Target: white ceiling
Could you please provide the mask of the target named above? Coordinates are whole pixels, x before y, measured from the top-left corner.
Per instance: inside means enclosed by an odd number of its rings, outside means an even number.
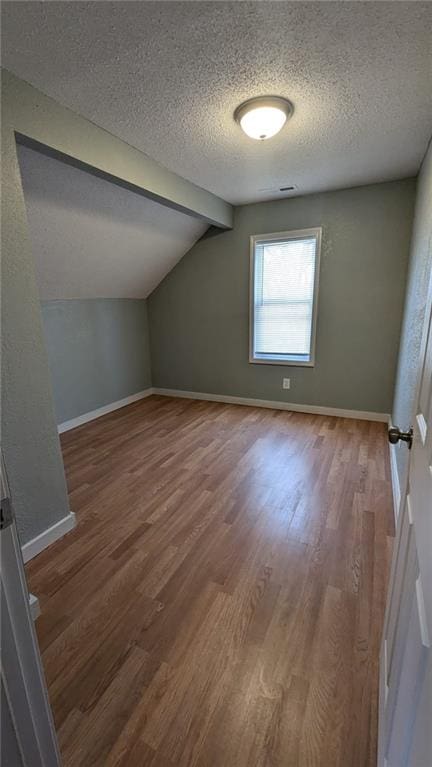
[[[20,145],[18,151],[26,203],[28,222],[41,299],[94,298],[98,297],[145,298],[207,229],[206,224],[76,168]]]
[[[432,130],[432,2],[179,2],[3,2],[3,64],[20,77],[141,150],[171,170],[236,204],[282,195],[264,190],[295,183],[299,194],[409,176],[417,172]],[[231,118],[235,107],[244,99],[265,93],[289,97],[295,105],[295,115],[278,137],[261,144],[245,137]]]

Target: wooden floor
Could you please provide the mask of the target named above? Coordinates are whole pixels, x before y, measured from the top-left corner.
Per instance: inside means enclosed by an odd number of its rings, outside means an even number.
[[[384,424],[153,396],[61,436],[71,504],[78,517],[78,528],[26,566],[31,590],[39,596],[42,610],[37,627],[65,767],[148,767],[192,766],[213,767],[371,767],[375,764],[377,717],[377,666],[393,528],[386,432]]]

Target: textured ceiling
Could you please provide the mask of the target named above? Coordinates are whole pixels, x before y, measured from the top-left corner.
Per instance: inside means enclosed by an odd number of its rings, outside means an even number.
[[[289,184],[297,185],[296,194],[405,177],[417,172],[432,130],[432,2],[243,2],[3,2],[3,65],[30,83],[148,154],[171,170],[234,203],[270,198],[278,195],[267,191]],[[269,93],[288,97],[295,105],[295,115],[278,137],[260,144],[246,137],[232,119],[233,109],[246,98]]]
[[[207,225],[182,213],[170,209],[111,183],[27,148],[20,146],[18,151],[26,203],[28,221],[41,299],[113,297],[146,297],[206,229]]]

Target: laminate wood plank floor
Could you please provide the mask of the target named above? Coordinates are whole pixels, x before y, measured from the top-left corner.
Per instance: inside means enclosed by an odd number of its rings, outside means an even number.
[[[42,614],[36,623],[64,767],[193,767],[372,767],[376,760],[378,661],[387,582],[394,530],[385,424],[306,414],[153,396],[62,435],[61,439],[72,509],[77,513],[78,527],[26,565],[30,588],[40,599]]]

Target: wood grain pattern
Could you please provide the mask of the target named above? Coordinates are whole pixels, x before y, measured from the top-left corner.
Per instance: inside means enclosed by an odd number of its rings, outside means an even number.
[[[78,528],[26,565],[31,589],[40,598],[42,611],[37,627],[65,767],[173,767],[370,767],[375,766],[378,658],[393,529],[386,430],[384,424],[153,396],[61,436],[72,510],[78,515]]]

